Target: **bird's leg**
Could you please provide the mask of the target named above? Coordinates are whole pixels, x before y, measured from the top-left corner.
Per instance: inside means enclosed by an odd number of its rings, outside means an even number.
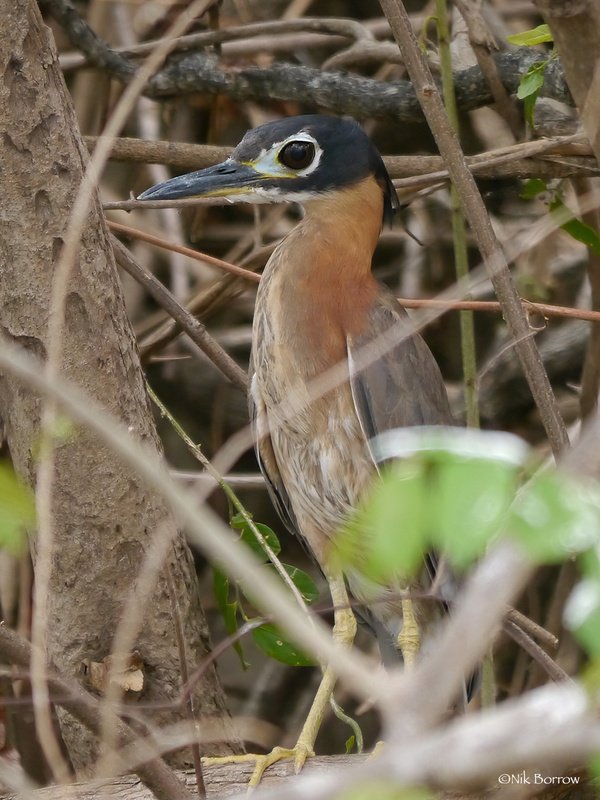
[[[398,646],[401,651],[404,664],[406,669],[411,669],[415,667],[420,646],[420,634],[414,611],[414,605],[412,600],[408,597],[402,597],[401,604],[403,621],[401,631],[398,636],[397,640]],[[368,759],[378,756],[385,745],[384,741],[378,741]],[[402,591],[408,593],[408,589]]]
[[[300,771],[306,760],[307,756],[314,755],[313,747],[324,716],[325,711],[332,695],[337,677],[331,667],[327,666],[324,671],[322,680],[298,740],[291,753],[295,760],[295,768],[296,774]],[[333,637],[336,642],[347,647],[351,646],[355,638],[357,627],[355,616],[351,609],[343,575],[326,575],[334,607],[334,618]]]
[[[255,768],[248,785],[249,790],[258,785],[265,770],[272,764],[284,758],[294,758],[296,774],[301,770],[308,756],[314,755],[313,747],[336,682],[336,676],[331,667],[327,666],[308,715],[295,746],[291,749],[276,747],[269,753],[264,755],[249,754],[241,756],[229,756],[217,758],[206,758],[202,761],[207,764],[251,760],[255,762]],[[357,623],[350,606],[344,579],[341,573],[326,575],[334,607],[334,617],[333,638],[337,642],[348,647],[352,645],[356,633]]]
[[[404,664],[407,669],[411,669],[416,665],[420,644],[420,638],[418,624],[415,617],[414,609],[414,605],[411,599],[407,597],[401,600],[403,620],[402,629],[398,637],[398,645],[402,653]]]

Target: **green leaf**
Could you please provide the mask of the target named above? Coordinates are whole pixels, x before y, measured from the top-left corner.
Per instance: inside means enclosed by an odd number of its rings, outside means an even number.
[[[421,566],[424,554],[428,548],[428,511],[430,504],[425,476],[426,472],[425,464],[415,459],[408,459],[392,464],[382,475],[381,482],[375,485],[365,503],[345,525],[336,539],[335,552],[342,568],[356,570],[376,583],[384,582],[399,573],[405,576],[414,575]]]
[[[531,46],[547,42],[552,42],[553,38],[548,25],[547,24],[543,24],[535,28],[516,34],[507,37],[507,41],[518,46]]]
[[[561,561],[594,546],[600,537],[600,499],[598,489],[594,486],[570,479],[554,472],[547,472],[533,478],[516,499],[507,522],[508,529],[518,540],[537,563],[552,563]]]
[[[240,512],[231,518],[230,523],[232,528],[237,529],[242,529],[247,526],[247,522],[244,516]],[[247,517],[252,520],[252,515],[248,512]]]
[[[253,630],[252,635],[255,642],[259,649],[268,656],[276,660],[291,666],[312,666],[318,663],[314,659],[306,655],[299,649],[275,626],[271,624],[266,624],[261,627]]]
[[[564,214],[568,214],[572,218],[560,225],[561,229],[568,233],[572,238],[583,243],[591,249],[595,254],[600,256],[600,237],[594,229],[576,217],[559,196],[555,196],[549,205],[551,213],[562,218]]]
[[[518,98],[524,100],[524,111],[527,123],[532,127],[534,126],[533,115],[536,101],[544,80],[543,71],[546,63],[533,65],[526,74],[521,77],[520,84],[517,93]]]
[[[27,547],[27,529],[33,528],[36,518],[34,497],[31,491],[19,482],[12,467],[3,462],[0,466],[0,549],[5,549],[17,556],[25,554]]]
[[[230,523],[233,528],[241,531],[240,539],[248,545],[256,557],[265,562],[268,558],[260,542],[242,514],[239,513],[232,517]],[[255,527],[263,537],[275,555],[279,554],[281,549],[279,541],[276,535],[270,527],[260,523],[254,523]],[[251,519],[251,515],[246,515]]]
[[[500,531],[513,499],[517,481],[517,466],[499,460],[476,458],[466,458],[448,452],[442,461],[439,454],[433,485],[432,520],[431,525],[434,546],[445,554],[453,565],[462,570],[484,553],[487,547]]]
[[[305,603],[309,605],[319,599],[320,593],[316,585],[312,579],[307,573],[292,565],[286,564],[281,564],[300,593]],[[269,565],[270,569],[276,573],[281,581],[281,577],[273,565]]]
[[[535,93],[527,96],[524,100],[524,113],[527,124],[532,128],[534,127],[534,113],[536,101],[537,101],[538,93]]]
[[[216,568],[213,568],[213,590],[218,607],[224,618],[226,615],[226,611],[228,604],[229,592],[230,586],[228,578],[223,572]],[[229,633],[233,632],[228,629]]]
[[[537,178],[532,178],[526,182],[520,195],[524,199],[531,199],[548,190],[547,184],[544,180]]]
[[[351,754],[352,751],[355,743],[355,736],[351,735],[348,739],[345,744],[345,754],[347,755]]]
[[[600,753],[596,753],[596,754],[588,758],[588,768],[591,774],[592,780],[592,785],[595,785],[597,791],[598,782],[600,779]]]
[[[215,567],[213,570],[213,590],[218,607],[223,617],[227,632],[230,636],[234,635],[238,632],[239,628],[237,612],[238,610],[238,601],[228,602],[230,586],[229,581],[226,575]],[[245,659],[241,643],[239,640],[233,643],[233,647],[239,658],[243,669],[246,670],[251,666]]]
[[[543,84],[544,79],[542,71],[535,66],[524,75],[521,78],[519,87],[517,91],[517,96],[520,100],[532,95],[537,95]]]
[[[587,578],[576,585],[569,598],[564,613],[564,620],[566,627],[570,629],[588,654],[595,659],[600,658],[600,582]]]

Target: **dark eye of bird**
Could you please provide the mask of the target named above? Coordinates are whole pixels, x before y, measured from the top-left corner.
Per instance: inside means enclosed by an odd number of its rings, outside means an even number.
[[[292,141],[283,147],[278,156],[279,161],[285,166],[291,169],[299,170],[308,167],[312,162],[315,156],[315,147],[311,142],[301,141]]]

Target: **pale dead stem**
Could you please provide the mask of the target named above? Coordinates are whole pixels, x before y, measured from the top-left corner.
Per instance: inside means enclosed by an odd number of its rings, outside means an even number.
[[[161,162],[183,171],[189,171],[210,166],[224,160],[231,154],[232,148],[187,143],[114,138],[111,143],[111,160],[145,163]],[[584,156],[592,158],[593,153],[584,135],[578,133],[565,136],[546,138],[516,144],[466,157],[466,162],[472,173],[492,177],[494,168],[511,164],[526,164],[528,160],[541,157]],[[382,157],[397,190],[446,181],[449,177],[448,169],[443,169],[443,160],[438,156],[407,156],[390,155]],[[131,210],[138,208],[184,207],[197,204],[210,205],[223,204],[223,200],[216,198],[185,198],[180,200],[146,201],[135,200],[104,202],[103,210]],[[87,144],[93,151],[98,141],[98,137],[84,137]],[[595,175],[600,170],[596,165]]]

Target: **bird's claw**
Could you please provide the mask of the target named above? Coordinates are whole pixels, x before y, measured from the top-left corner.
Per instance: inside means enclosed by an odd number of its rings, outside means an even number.
[[[283,759],[294,758],[294,771],[297,775],[302,769],[308,757],[315,755],[313,750],[299,741],[293,749],[275,747],[268,753],[263,755],[253,754],[235,755],[220,757],[206,757],[202,759],[204,765],[247,762],[252,761],[256,764],[248,784],[248,794],[251,794],[261,781],[265,770],[273,764]]]

